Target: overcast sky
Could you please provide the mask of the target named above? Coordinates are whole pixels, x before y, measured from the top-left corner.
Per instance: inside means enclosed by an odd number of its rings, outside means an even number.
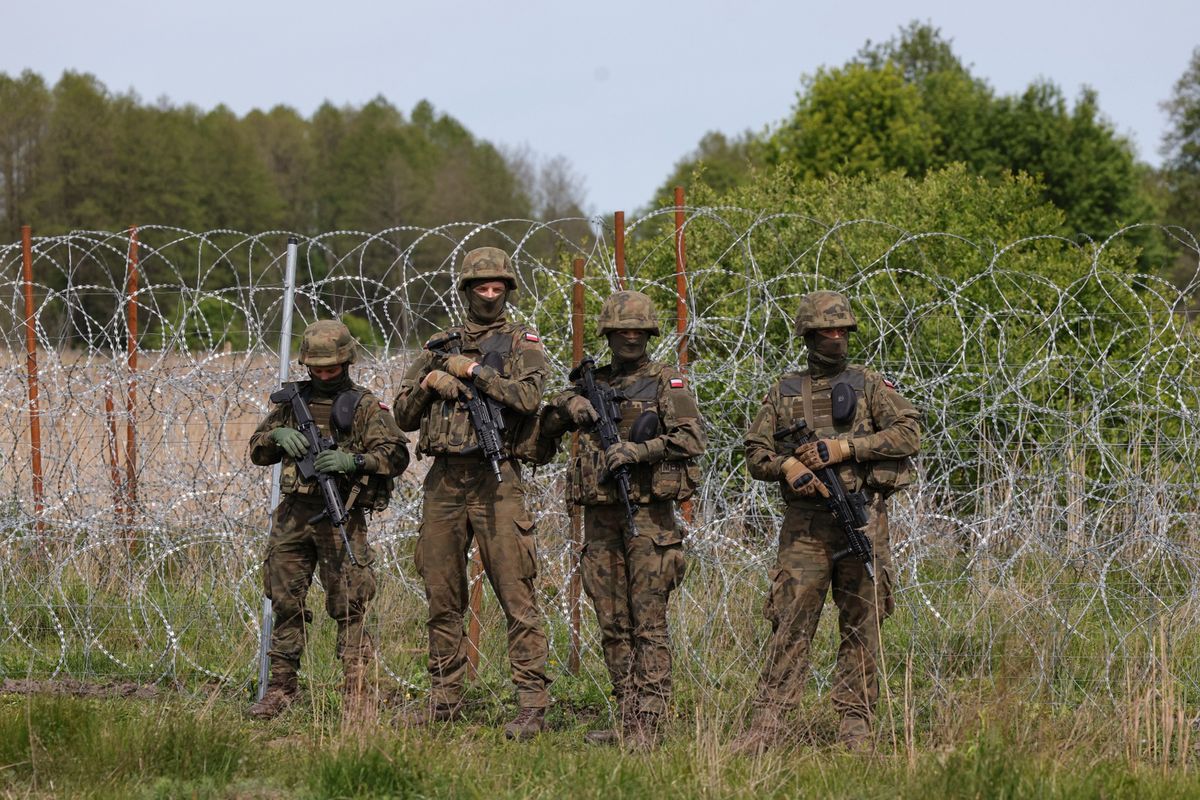
[[[868,40],[885,41],[910,20],[930,21],[952,40],[957,55],[1000,93],[1018,92],[1039,76],[1057,82],[1073,100],[1084,84],[1096,88],[1103,113],[1134,142],[1139,157],[1156,165],[1166,118],[1160,108],[1200,42],[1200,0],[1056,2],[1021,0],[980,3],[947,0],[834,2],[613,0],[585,3],[545,0],[411,2],[207,0],[203,2],[34,0],[4,8],[0,71],[14,75],[28,67],[55,83],[64,68],[91,72],[114,93],[132,89],[148,102],[162,97],[207,108],[223,103],[239,113],[286,103],[308,116],[327,98],[337,104],[360,104],[380,94],[407,113],[423,97],[465,124],[475,135],[506,147],[526,145],[543,157],[566,156],[583,179],[591,212],[642,207],[680,159],[711,129],[732,133],[768,126],[788,114],[803,74],[844,63]]]

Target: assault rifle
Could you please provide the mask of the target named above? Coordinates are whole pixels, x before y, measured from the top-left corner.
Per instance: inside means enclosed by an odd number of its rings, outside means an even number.
[[[307,451],[302,459],[297,459],[297,466],[304,480],[317,482],[324,500],[325,510],[310,519],[309,524],[314,523],[325,517],[338,529],[351,564],[359,566],[352,549],[345,525],[349,515],[339,492],[336,479],[333,475],[317,470],[314,463],[317,456],[327,450],[336,449],[336,442],[330,437],[323,437],[296,382],[284,383],[281,389],[271,394],[270,399],[271,403],[290,404],[297,423],[297,427],[308,443]]]
[[[860,558],[869,577],[874,581],[875,575],[871,542],[864,531],[868,523],[866,494],[861,491],[848,493],[833,466],[826,466],[815,471],[817,477],[828,490],[828,495],[825,499],[828,508],[838,521],[845,535],[847,548],[833,555],[834,563],[850,555]],[[800,419],[788,427],[774,432],[774,439],[778,442],[794,435],[798,444],[804,444],[815,439],[805,420]]]
[[[505,428],[502,404],[480,392],[472,378],[462,379],[467,410],[480,449],[489,461],[498,482],[502,482],[500,463],[505,459],[502,442],[502,433]],[[426,349],[442,356],[461,353],[462,333],[454,332],[426,343]],[[481,361],[482,365],[498,368],[501,357],[496,353],[489,353]]]
[[[620,440],[617,422],[620,417],[617,401],[619,394],[606,384],[598,384],[594,378],[595,360],[590,356],[585,356],[578,366],[571,371],[568,378],[576,384],[575,391],[588,400],[597,414],[598,420],[594,426],[599,438],[601,449],[605,451]],[[630,500],[630,474],[629,465],[622,465],[611,472],[610,477],[615,482],[621,502],[625,507],[627,522],[631,538],[636,537],[638,532],[634,517],[638,509]]]

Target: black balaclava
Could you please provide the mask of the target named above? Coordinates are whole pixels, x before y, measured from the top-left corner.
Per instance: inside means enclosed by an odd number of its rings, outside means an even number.
[[[615,363],[620,366],[627,366],[636,365],[646,360],[649,335],[649,331],[638,331],[641,335],[633,342],[627,340],[617,332],[610,332],[607,336],[608,343]]]
[[[485,299],[472,290],[477,282],[473,282],[466,287],[466,300],[468,311],[468,317],[471,322],[483,325],[490,325],[503,315],[507,301],[507,297],[510,290],[507,286],[503,294],[494,299]]]
[[[330,398],[351,387],[352,383],[349,373],[349,364],[345,363],[339,376],[331,380],[320,380],[314,375],[310,373],[311,391],[315,397]]]
[[[808,348],[808,361],[811,373],[818,376],[829,375],[836,375],[843,371],[848,361],[848,349],[849,331],[844,338],[831,338],[823,336],[816,332],[811,332],[804,337]]]

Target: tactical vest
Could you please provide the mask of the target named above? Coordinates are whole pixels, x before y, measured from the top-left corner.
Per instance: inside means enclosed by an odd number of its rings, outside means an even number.
[[[422,455],[469,455],[481,453],[466,404],[461,401],[436,398],[420,421],[418,453]],[[482,339],[462,349],[461,354],[472,358],[481,363],[490,355],[501,363],[497,370],[503,378],[513,374],[513,361],[516,355],[515,340],[525,332],[521,326],[515,325],[510,328],[498,328]],[[501,437],[506,455],[513,456],[513,444],[533,416],[520,414],[505,406],[502,413],[506,425]],[[462,326],[447,329],[446,334],[457,332],[466,337]]]
[[[359,415],[363,413],[361,400],[366,390],[358,385],[343,391],[333,398],[312,397],[309,382],[302,382],[299,387],[322,437],[332,436],[339,448],[358,453],[362,452],[364,446],[356,434],[366,426],[357,423]],[[339,490],[348,510],[355,508],[372,511],[381,511],[387,507],[394,485],[393,477],[374,474],[349,475],[339,474],[337,478]],[[294,458],[284,457],[282,465],[280,489],[283,494],[307,495],[320,499],[319,488],[315,481],[303,481]],[[335,406],[339,406],[337,425],[332,419]],[[292,425],[297,424],[290,412]]]
[[[682,460],[663,460],[653,464],[635,464],[630,466],[630,500],[641,505],[665,500],[684,501],[693,495],[700,479],[699,466],[692,459]],[[570,476],[570,499],[580,505],[601,505],[621,502],[614,482],[608,480],[604,451],[600,447],[598,435],[593,432],[581,436],[578,454],[573,461]],[[617,390],[622,398],[617,401],[620,417],[618,428],[621,441],[630,441],[630,432],[635,422],[644,412],[651,411],[664,418],[664,411],[659,404],[658,388],[661,365],[651,365],[657,367],[650,374],[641,376]],[[597,377],[597,383],[605,382]]]
[[[807,430],[816,438],[848,439],[869,435],[877,431],[866,397],[866,374],[861,368],[850,366],[837,376],[812,377],[807,372],[784,377],[779,384],[780,403],[778,421],[780,428],[786,428],[802,418],[807,424]],[[834,466],[847,491],[854,492],[864,488],[888,495],[912,482],[913,471],[910,459],[859,462],[852,457]],[[835,420],[833,414],[833,389],[840,384],[848,385],[855,393],[854,414],[845,420]],[[776,442],[776,452],[785,456],[792,455],[798,442],[795,436]],[[785,501],[817,502],[796,493],[785,481],[781,481]]]

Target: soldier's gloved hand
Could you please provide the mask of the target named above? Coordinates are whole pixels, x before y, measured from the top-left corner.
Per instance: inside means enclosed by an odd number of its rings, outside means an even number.
[[[447,357],[445,365],[445,370],[455,377],[462,379],[468,379],[473,377],[472,371],[479,366],[478,362],[471,358],[464,356],[455,354]]]
[[[274,428],[269,434],[269,438],[288,455],[294,458],[301,458],[308,451],[308,443],[304,436],[296,429],[285,426]]]
[[[593,427],[599,421],[599,416],[592,404],[584,397],[577,395],[570,397],[565,404],[565,411],[576,426],[586,429]]]
[[[824,485],[806,465],[797,458],[789,457],[784,461],[782,466],[785,480],[792,489],[804,496],[828,495],[828,491]]]
[[[326,473],[351,473],[357,470],[353,454],[339,450],[327,450],[317,455],[314,461],[314,465],[318,471]]]
[[[818,469],[845,461],[851,456],[850,444],[848,440],[840,439],[820,439],[800,446],[796,451],[796,456],[810,469]]]
[[[624,466],[637,463],[646,459],[649,450],[643,443],[623,442],[617,442],[605,450],[606,466],[610,472]]]
[[[434,392],[446,400],[455,400],[459,398],[462,392],[462,386],[458,380],[448,373],[441,370],[433,370],[421,380],[421,388]]]

